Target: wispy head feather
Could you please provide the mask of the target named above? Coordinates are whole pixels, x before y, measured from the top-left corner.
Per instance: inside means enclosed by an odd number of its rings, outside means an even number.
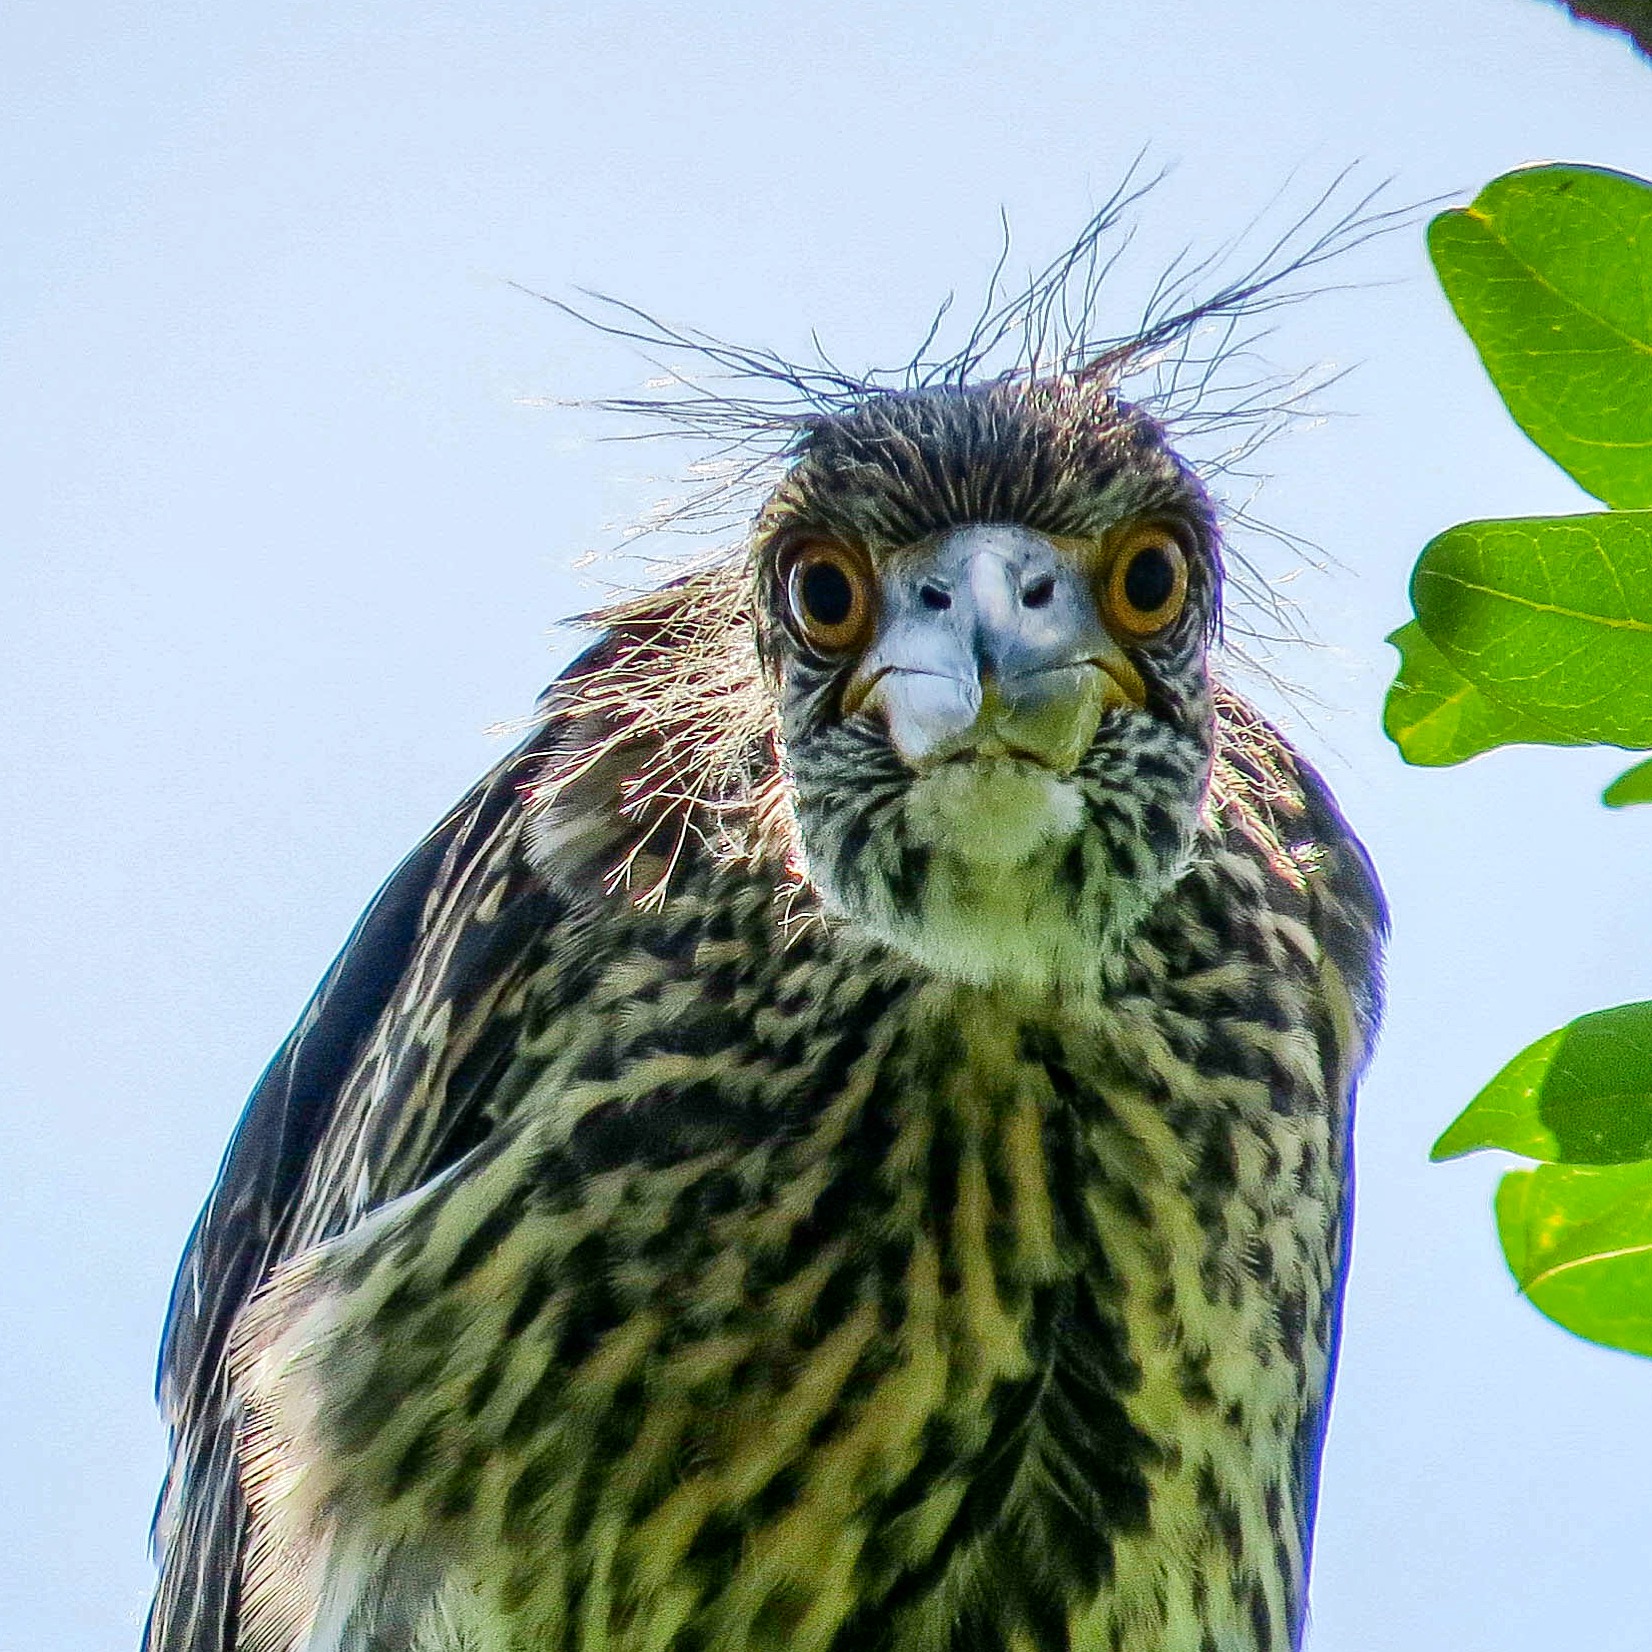
[[[1101,386],[1151,416],[1221,501],[1228,521],[1300,552],[1303,542],[1254,516],[1245,500],[1258,480],[1246,465],[1268,439],[1305,414],[1341,372],[1322,368],[1287,374],[1268,365],[1259,349],[1277,313],[1338,287],[1324,278],[1328,267],[1377,237],[1415,221],[1419,207],[1382,205],[1386,184],[1361,190],[1348,167],[1273,231],[1278,199],[1238,236],[1203,253],[1185,247],[1152,282],[1133,327],[1117,331],[1119,265],[1134,240],[1136,209],[1165,179],[1138,160],[1064,251],[1014,284],[1006,278],[1012,253],[1008,219],[987,290],[960,338],[952,296],[937,306],[915,351],[894,366],[852,372],[835,361],[817,336],[806,360],[668,323],[645,309],[602,293],[582,290],[583,304],[531,294],[601,333],[635,346],[659,375],[644,393],[583,403],[628,420],[627,439],[675,437],[704,445],[681,495],[653,512],[634,530],[703,533],[725,538],[742,528],[812,430],[877,398],[990,383],[1085,382]],[[1302,637],[1294,606],[1246,556],[1230,547],[1230,603],[1226,635],[1234,653],[1261,670],[1271,644]]]
[[[1000,254],[974,321],[952,349],[942,347],[955,304],[950,296],[938,306],[915,352],[895,366],[851,372],[834,361],[816,336],[812,359],[800,360],[665,322],[637,305],[583,288],[584,306],[539,293],[530,294],[609,336],[634,344],[659,371],[659,385],[648,394],[600,399],[590,405],[637,420],[635,435],[682,435],[715,445],[725,456],[743,450],[773,461],[821,419],[839,417],[871,398],[1004,380],[1099,379],[1151,415],[1176,439],[1216,429],[1253,442],[1301,403],[1301,381],[1264,370],[1254,354],[1271,315],[1331,289],[1315,274],[1374,238],[1415,219],[1416,207],[1382,208],[1383,185],[1357,193],[1347,168],[1253,254],[1243,249],[1262,234],[1266,213],[1247,232],[1201,256],[1185,248],[1155,280],[1133,329],[1110,331],[1102,318],[1118,304],[1109,282],[1133,239],[1132,211],[1166,176],[1143,177],[1141,159],[1061,254],[1007,291],[1011,240],[1006,216]]]

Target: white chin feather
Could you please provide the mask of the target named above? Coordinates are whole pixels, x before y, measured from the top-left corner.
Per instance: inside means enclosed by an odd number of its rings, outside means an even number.
[[[1083,828],[1083,799],[1064,778],[1039,765],[1017,759],[1001,758],[946,763],[914,783],[908,795],[907,818],[917,841],[965,861],[1005,868],[1021,865],[1053,847],[1066,844]]]
[[[920,901],[900,909],[884,903],[860,917],[876,935],[941,976],[973,985],[1006,987],[1042,995],[1090,991],[1098,981],[1097,933],[1079,926],[1057,870],[1086,825],[1085,805],[1076,788],[1058,774],[1030,762],[1002,758],[948,763],[913,783],[904,806],[910,841],[931,850]]]

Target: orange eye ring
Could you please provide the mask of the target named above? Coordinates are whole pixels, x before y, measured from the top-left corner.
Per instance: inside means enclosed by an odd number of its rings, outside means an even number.
[[[875,612],[873,581],[865,560],[848,548],[828,541],[806,545],[792,561],[786,575],[786,595],[790,616],[804,639],[823,653],[840,654],[862,647],[870,638]]]
[[[1160,525],[1143,524],[1128,531],[1109,567],[1103,601],[1107,621],[1114,630],[1140,639],[1161,633],[1179,617],[1185,605],[1189,580],[1187,554],[1174,534]]]

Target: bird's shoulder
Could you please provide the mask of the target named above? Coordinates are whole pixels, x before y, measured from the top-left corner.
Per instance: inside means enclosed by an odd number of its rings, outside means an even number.
[[[379,1207],[428,1185],[496,1130],[503,1077],[512,1068],[535,985],[568,972],[546,964],[547,947],[578,955],[616,914],[632,914],[650,879],[703,862],[720,814],[700,794],[720,780],[773,805],[775,762],[738,569],[725,563],[588,617],[596,638],[542,695],[529,733],[424,838],[374,897],[248,1100],[179,1264],[163,1333],[157,1389],[170,1434],[169,1462],[152,1532],[161,1575],[146,1634],[146,1652],[227,1652],[237,1641],[247,1516],[236,1473],[237,1408],[227,1371],[232,1333],[248,1303],[282,1265],[358,1224]],[[654,814],[626,788],[653,765],[663,806]],[[722,686],[743,713],[709,720],[704,713]],[[716,731],[714,760],[702,752],[708,728]],[[687,798],[694,819],[680,818],[676,801]]]
[[[1332,1022],[1344,1090],[1355,1081],[1367,1062],[1381,1017],[1384,949],[1388,928],[1387,906],[1373,863],[1320,773],[1269,720],[1239,694],[1220,686],[1216,693],[1216,748],[1206,814],[1206,897],[1225,908],[1228,925],[1248,929],[1248,936],[1230,932],[1227,943],[1236,951],[1270,950],[1279,933],[1299,932],[1305,944],[1293,949],[1297,966],[1312,973],[1321,1006]]]

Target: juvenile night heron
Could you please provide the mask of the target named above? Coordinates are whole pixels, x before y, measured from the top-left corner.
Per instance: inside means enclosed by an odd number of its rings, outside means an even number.
[[[548,692],[532,734],[441,823],[380,891],[252,1097],[182,1264],[163,1351],[162,1397],[173,1431],[149,1652],[1280,1652],[1297,1644],[1347,1241],[1350,1107],[1375,1024],[1383,906],[1368,863],[1318,776],[1207,667],[1222,594],[1218,523],[1206,486],[1119,382],[1135,357],[1256,301],[1272,274],[1103,350],[1068,335],[1058,356],[987,374],[981,345],[893,385],[738,358],[806,399],[785,430],[782,473],[736,555],[600,615],[605,633]],[[1061,266],[1004,313],[1030,339],[1048,330]]]

